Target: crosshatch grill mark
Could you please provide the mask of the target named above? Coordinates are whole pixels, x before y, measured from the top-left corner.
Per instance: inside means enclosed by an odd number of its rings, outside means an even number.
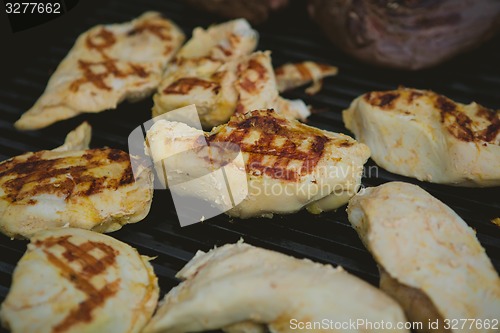
[[[79,290],[86,294],[86,299],[78,304],[76,308],[72,309],[66,317],[53,328],[53,333],[59,333],[64,332],[78,323],[91,321],[93,312],[99,307],[103,306],[107,299],[116,294],[120,286],[120,278],[107,283],[101,289],[97,289],[91,282],[92,277],[102,274],[109,268],[115,265],[118,252],[108,245],[100,242],[88,241],[78,245],[73,243],[68,239],[72,236],[64,236],[62,237],[50,237],[46,239],[35,242],[35,245],[41,248],[47,256],[48,260],[60,270],[62,276],[67,279]],[[55,247],[61,247],[65,249],[61,256],[66,260],[64,260],[50,250]],[[89,252],[96,249],[100,250],[103,254],[102,258],[97,258]],[[79,263],[80,269],[76,270],[67,263],[75,262]]]

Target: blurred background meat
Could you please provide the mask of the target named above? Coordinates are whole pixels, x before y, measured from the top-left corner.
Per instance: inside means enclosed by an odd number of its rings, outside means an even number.
[[[208,0],[184,0],[188,3],[196,8],[205,10],[222,16],[228,18],[245,18],[253,24],[258,24],[267,20],[271,12],[284,7],[288,5],[288,0]]]
[[[349,54],[365,62],[389,67],[416,70],[438,64],[459,53],[477,46],[495,34],[500,29],[500,0],[325,0],[309,0],[308,9],[312,18],[323,30],[332,42]]]
[[[308,9],[312,21],[319,25],[329,39],[337,46],[350,55],[365,62],[379,66],[410,70],[417,70],[439,64],[456,55],[478,46],[491,37],[500,30],[500,0],[294,0],[293,7]],[[292,4],[290,0],[183,0],[195,7],[228,18],[245,18],[253,24],[263,23],[271,16],[272,12]],[[291,16],[286,24],[297,24]],[[288,11],[283,11],[279,16],[286,15]]]

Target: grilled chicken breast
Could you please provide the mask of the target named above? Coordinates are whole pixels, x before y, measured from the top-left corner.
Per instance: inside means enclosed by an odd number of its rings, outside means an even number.
[[[235,80],[234,65],[229,66],[231,70],[223,70],[231,61],[250,54],[256,47],[258,39],[258,34],[245,19],[238,19],[209,27],[205,30],[199,27],[194,29],[192,38],[181,48],[172,64],[168,68],[154,97],[153,117],[178,108],[195,103],[199,109],[202,122],[208,126],[214,126],[223,122],[228,119],[233,110],[236,97],[229,83]]]
[[[500,313],[500,279],[474,232],[460,217],[444,204],[417,186],[400,182],[392,182],[376,187],[363,190],[351,199],[347,210],[349,219],[362,240],[381,268],[381,277],[380,286],[403,306],[410,321],[424,322],[424,332],[430,332],[425,324],[429,320],[440,319],[440,324],[444,323],[443,319],[472,319],[480,321],[499,319]],[[443,326],[436,332],[470,332],[469,326],[458,325],[458,329],[445,330]],[[473,332],[494,332],[493,326],[473,326]]]
[[[279,92],[271,61],[270,52],[256,52],[237,64],[236,73],[237,80],[235,81],[234,86],[238,96],[235,108],[235,112],[242,113],[253,110],[262,109],[274,109],[281,114],[289,118],[304,120],[310,115],[310,111],[302,100],[289,100],[279,96]]]
[[[145,329],[143,333],[161,333],[196,332],[223,328],[241,323],[257,330],[260,325],[267,325],[270,332],[376,332],[372,329],[360,327],[355,330],[327,328],[299,329],[293,325],[304,325],[326,319],[335,322],[347,322],[359,319],[375,322],[385,321],[395,326],[397,322],[406,322],[403,312],[396,302],[374,287],[340,268],[315,263],[305,259],[301,260],[240,242],[236,244],[228,244],[207,253],[199,251],[196,255],[177,275],[183,282],[168,293],[155,315]],[[395,329],[394,332],[407,332],[409,331]]]
[[[336,75],[338,72],[338,68],[333,66],[309,61],[298,63],[287,63],[275,69],[276,79],[279,91],[283,92],[312,82],[312,85],[306,89],[306,93],[313,95],[317,93],[321,90],[323,78]]]
[[[82,34],[51,77],[45,91],[32,108],[27,111],[15,124],[18,129],[29,130],[46,127],[55,122],[73,117],[83,112],[99,112],[114,108],[124,99],[135,100],[148,96],[156,89],[167,64],[185,39],[179,28],[156,12],[148,12],[130,22],[119,24],[97,26]]]
[[[139,333],[155,311],[159,293],[156,277],[147,257],[141,256],[135,249],[111,237],[80,229],[66,228],[41,231],[32,238],[27,250],[14,271],[12,286],[0,310],[2,325],[13,333],[71,333],[95,332],[118,333]]]
[[[382,167],[392,172],[426,181],[461,186],[500,186],[500,111],[489,110],[475,103],[463,105],[433,92],[401,88],[393,91],[368,93],[354,100],[349,109],[343,112],[343,116],[346,127],[351,130],[359,141],[367,144],[371,148],[373,160]]]
[[[10,159],[0,163],[0,231],[10,237],[29,237],[37,231],[48,228],[70,226],[102,232],[110,232],[120,229],[123,224],[140,221],[148,214],[152,199],[153,186],[151,170],[145,168],[138,170],[138,177],[134,178],[129,154],[120,150],[107,148],[95,149],[87,149],[90,135],[90,127],[85,124],[69,134],[64,145],[51,151],[30,152]]]
[[[225,167],[233,197],[241,197],[240,192],[244,189],[248,189],[248,193],[243,193],[243,201],[226,213],[231,216],[245,218],[256,216],[270,216],[274,213],[292,213],[306,207],[313,213],[335,209],[346,203],[359,187],[364,164],[370,155],[368,147],[343,134],[333,133],[308,126],[270,110],[257,110],[234,115],[227,124],[219,126],[207,133],[182,123],[164,120],[157,121],[147,133],[150,155],[158,168],[160,176],[164,171],[161,162],[168,159],[171,166],[170,175],[177,178],[193,179],[221,167]],[[185,185],[177,187],[178,195],[197,196],[214,205],[227,203],[228,198],[213,189],[221,187],[213,182],[189,184],[185,180]],[[216,163],[214,153],[202,148],[225,144],[236,145],[243,156],[242,163],[229,163],[222,158]],[[247,174],[243,179],[233,176],[243,169]]]
[[[153,117],[194,103],[197,107],[203,127],[210,129],[215,126],[225,123],[236,112],[245,112],[253,109],[268,108],[274,108],[285,114],[295,118],[304,119],[310,114],[306,105],[301,100],[291,101],[280,98],[269,53],[258,52],[250,55],[257,43],[258,36],[245,19],[239,19],[210,27],[206,30],[199,28],[194,30],[193,37],[179,52],[173,65],[167,70],[154,98]]]

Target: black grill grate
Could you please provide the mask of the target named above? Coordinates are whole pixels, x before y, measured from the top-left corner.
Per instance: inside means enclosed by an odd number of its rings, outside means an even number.
[[[145,220],[134,225],[129,225],[111,235],[134,246],[143,254],[158,257],[153,262],[163,294],[178,283],[173,275],[200,249],[204,250],[243,238],[249,243],[321,262],[344,266],[348,270],[376,285],[378,276],[375,264],[348,222],[344,209],[316,216],[303,212],[289,216],[241,221],[229,221],[228,216],[220,216],[210,221],[183,228],[179,227],[170,195],[167,191],[156,191],[151,212]],[[329,44],[319,30],[307,17],[302,7],[304,1],[298,1],[285,11],[274,16],[272,20],[257,28],[261,35],[259,49],[271,49],[274,65],[289,61],[312,60],[330,63],[339,66],[340,72],[337,77],[326,80],[322,91],[317,96],[308,96],[299,89],[287,95],[292,98],[302,98],[318,110],[309,120],[309,124],[329,130],[348,133],[341,122],[341,111],[357,96],[370,90],[391,89],[401,85],[435,90],[461,102],[479,101],[487,107],[500,108],[500,76],[498,39],[469,54],[457,58],[443,66],[415,73],[410,73],[369,67],[351,59]],[[112,0],[95,9],[94,14],[80,20],[68,28],[64,38],[49,40],[47,49],[39,52],[25,68],[14,77],[2,80],[0,87],[0,161],[25,152],[52,148],[61,144],[66,133],[87,119],[93,127],[92,147],[108,146],[125,149],[128,135],[132,129],[149,119],[152,103],[150,99],[134,104],[123,103],[117,110],[80,116],[39,131],[20,133],[11,126],[22,112],[29,108],[43,91],[50,74],[65,55],[79,34],[95,24],[126,21],[148,10],[158,10],[176,22],[188,35],[195,26],[206,26],[223,19],[193,10],[179,1],[133,0]],[[464,189],[423,183],[380,170],[378,175],[363,179],[364,184],[370,186],[393,180],[402,180],[418,184],[449,205],[473,227],[496,268],[500,271],[500,229],[490,222],[492,218],[500,216],[500,188],[480,189]],[[7,295],[14,267],[25,250],[26,242],[10,240],[2,236],[0,240],[0,301]]]

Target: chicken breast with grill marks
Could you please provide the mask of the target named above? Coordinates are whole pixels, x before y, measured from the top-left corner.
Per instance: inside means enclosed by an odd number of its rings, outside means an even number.
[[[364,189],[350,200],[347,211],[349,220],[380,267],[381,273],[380,287],[400,303],[405,310],[409,320],[424,323],[422,332],[498,332],[494,325],[469,326],[460,324],[449,330],[444,327],[444,319],[461,321],[467,319],[483,323],[488,321],[492,323],[500,317],[500,278],[472,229],[454,212],[447,206],[416,185],[399,182],[391,182],[377,187]],[[440,325],[438,330],[431,330],[425,323],[439,319]]]
[[[430,91],[401,88],[393,91],[367,93],[353,101],[349,109],[343,112],[344,124],[351,130],[359,141],[367,144],[371,148],[373,160],[382,167],[392,172],[426,181],[461,186],[500,186],[500,111],[490,110],[475,103],[467,105],[456,103],[445,97]]]
[[[37,233],[33,236],[26,252],[14,269],[12,286],[0,310],[0,318],[4,327],[10,329],[12,333],[89,333],[93,332],[112,333],[139,333],[155,311],[159,294],[157,279],[147,257],[142,256],[134,249],[126,244],[108,236],[81,229],[66,228],[45,230]]]
[[[336,75],[338,72],[338,68],[336,67],[320,63],[309,61],[297,63],[287,63],[275,69],[276,79],[279,91],[282,92],[302,86],[312,82],[312,85],[305,90],[308,94],[313,95],[321,90],[323,78]]]
[[[237,79],[233,85],[237,93],[237,102],[235,108],[235,113],[242,113],[253,110],[262,109],[274,109],[279,113],[291,119],[296,119],[305,120],[310,114],[309,110],[302,100],[288,100],[280,96],[275,75],[271,62],[270,51],[265,52],[256,52],[251,55],[237,64],[236,69],[236,75]]]
[[[83,112],[99,112],[109,109],[114,109],[123,99],[137,100],[150,95],[157,87],[168,62],[173,56],[184,40],[184,35],[179,28],[156,12],[148,12],[127,23],[97,26],[82,34],[51,77],[45,91],[32,108],[27,111],[15,124],[17,129],[28,130],[46,127],[55,122],[73,117]]]
[[[184,281],[167,294],[152,320],[145,328],[144,333],[172,333],[205,331],[229,327],[229,332],[263,332],[258,328],[267,326],[270,332],[278,333],[293,332],[385,332],[360,326],[356,329],[337,329],[333,327],[305,328],[305,325],[324,320],[340,323],[360,320],[390,323],[394,328],[398,322],[406,322],[403,312],[396,302],[379,290],[342,269],[316,263],[306,259],[301,260],[279,253],[241,243],[229,244],[206,253],[199,251],[194,257],[176,276]],[[393,329],[386,332],[408,332],[404,329]]]
[[[123,224],[140,221],[148,214],[152,199],[153,186],[151,169],[139,168],[138,176],[135,180],[132,171],[130,157],[126,152],[111,148],[87,149],[90,138],[90,126],[84,124],[69,134],[64,145],[51,151],[30,152],[10,159],[0,163],[0,231],[10,237],[29,237],[37,231],[49,228],[70,226],[102,232],[110,232],[121,228]]]
[[[368,147],[343,134],[333,133],[308,126],[270,110],[257,110],[246,113],[233,115],[228,124],[219,126],[207,133],[182,123],[164,120],[157,121],[147,133],[149,154],[157,166],[160,178],[164,171],[162,161],[169,159],[171,177],[177,179],[176,195],[195,196],[215,204],[228,202],[218,189],[222,185],[209,182],[205,183],[198,181],[193,188],[185,181],[183,185],[178,179],[183,177],[193,179],[221,167],[225,167],[233,197],[241,197],[239,192],[248,188],[248,193],[243,194],[243,201],[226,213],[231,216],[245,218],[256,216],[270,216],[274,213],[293,213],[305,207],[313,213],[335,209],[346,203],[359,187],[364,164],[370,155]],[[241,164],[224,161],[214,162],[214,153],[203,148],[225,144],[237,146],[243,157]],[[242,178],[236,175],[241,169],[247,174]],[[163,176],[162,182],[169,176]]]
[[[310,114],[306,105],[301,100],[291,101],[280,98],[269,52],[257,52],[250,55],[257,43],[257,34],[244,19],[239,19],[210,27],[207,31],[200,28],[195,29],[193,37],[179,52],[173,65],[167,70],[157,93],[154,97],[153,117],[192,104],[196,104],[203,127],[210,129],[215,126],[225,123],[236,112],[245,112],[253,109],[268,108],[274,108],[293,118],[304,119]]]
[[[153,117],[175,109],[195,103],[199,111],[202,122],[207,126],[214,126],[227,120],[233,111],[236,98],[235,94],[229,83],[235,80],[234,69],[226,70],[224,65],[249,54],[255,49],[258,39],[258,34],[245,19],[237,19],[209,27],[205,30],[199,27],[194,29],[192,38],[181,48],[172,64],[168,68],[154,97]]]

